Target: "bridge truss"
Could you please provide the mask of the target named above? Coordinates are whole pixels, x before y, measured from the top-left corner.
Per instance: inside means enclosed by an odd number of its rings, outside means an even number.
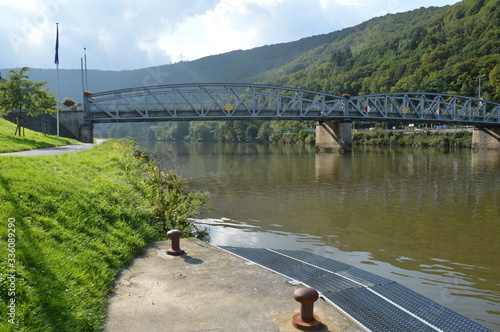
[[[397,93],[344,97],[299,89],[247,84],[179,84],[171,85],[148,86],[88,94],[84,96],[84,108],[87,120],[93,123],[120,122],[162,121],[223,120],[279,119],[337,121],[397,121],[445,123],[491,127],[500,126],[500,104],[480,99],[454,95],[431,93]]]

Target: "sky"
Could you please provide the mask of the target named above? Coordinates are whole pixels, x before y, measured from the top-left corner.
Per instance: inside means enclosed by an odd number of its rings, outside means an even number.
[[[55,68],[56,22],[59,28],[59,69],[80,69],[82,58],[86,55],[88,69],[129,70],[198,59],[203,57],[241,49],[249,49],[261,46],[293,41],[306,37],[328,33],[357,25],[371,18],[385,15],[389,13],[403,12],[422,7],[451,5],[459,0],[236,0],[0,0],[0,68],[11,68],[27,66],[33,68]]]

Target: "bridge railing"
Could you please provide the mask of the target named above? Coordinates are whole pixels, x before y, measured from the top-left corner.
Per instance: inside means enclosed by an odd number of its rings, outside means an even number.
[[[353,97],[350,101],[351,105],[351,116],[356,117],[362,116],[362,118],[393,119],[406,120],[442,122],[500,124],[500,104],[480,99],[454,95],[430,93],[395,93],[391,94],[382,94]]]
[[[412,121],[444,123],[448,122],[489,126],[500,125],[500,104],[479,99],[455,95],[424,93],[398,93],[358,96],[348,98],[306,90],[249,84],[179,84],[132,88],[96,93],[85,97],[84,101],[89,119],[94,122],[159,121],[182,120],[219,120],[242,119],[291,119],[343,121],[349,120],[364,121]]]
[[[87,98],[93,122],[134,119],[147,120],[176,120],[185,119],[198,120],[202,118],[211,119],[268,118],[316,118],[335,115],[340,116],[344,114],[345,103],[342,97],[323,94],[311,91],[267,86],[251,85],[200,84],[202,85],[179,85],[147,87],[119,90],[94,94]]]

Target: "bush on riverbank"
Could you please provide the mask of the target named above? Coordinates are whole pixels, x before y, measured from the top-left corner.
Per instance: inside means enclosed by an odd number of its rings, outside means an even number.
[[[206,193],[194,192],[188,190],[185,184],[185,179],[180,178],[176,173],[163,171],[160,166],[155,165],[157,161],[153,160],[148,151],[139,148],[137,142],[132,140],[127,139],[122,141],[134,156],[142,162],[144,171],[146,176],[139,179],[140,183],[137,185],[146,189],[145,195],[150,203],[154,218],[164,234],[172,229],[177,229],[183,232],[183,237],[196,237],[203,239],[207,236],[206,232],[192,223],[190,218],[196,215],[200,208],[210,208],[208,205],[208,196]]]
[[[408,146],[431,147],[472,147],[472,133],[465,131],[440,133],[442,132],[432,132],[428,131],[408,133],[389,131],[385,131],[381,129],[376,129],[368,133],[358,132],[353,134],[353,145],[360,145],[393,146]]]
[[[24,157],[0,156],[0,215],[2,222],[0,233],[2,251],[0,269],[1,276],[0,289],[0,325],[2,331],[97,331],[102,330],[106,313],[107,297],[117,275],[149,242],[161,239],[164,232],[163,225],[158,223],[155,213],[155,201],[151,201],[151,192],[163,190],[164,202],[169,202],[167,198],[172,193],[170,207],[175,207],[175,202],[180,202],[186,206],[171,212],[177,216],[194,211],[199,203],[183,196],[186,192],[181,181],[175,180],[156,190],[157,183],[151,182],[145,168],[151,167],[146,155],[140,154],[132,142],[112,141],[88,151],[52,157]],[[15,298],[15,326],[8,322],[9,318],[7,304]],[[8,242],[15,243],[14,256],[8,256]],[[15,233],[9,239],[8,223],[14,227]]]

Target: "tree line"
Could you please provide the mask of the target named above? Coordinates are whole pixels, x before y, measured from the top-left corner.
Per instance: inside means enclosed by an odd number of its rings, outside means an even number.
[[[98,124],[97,124],[94,130],[94,136],[106,138],[130,136],[143,140],[178,141],[208,141],[231,142],[247,142],[256,141],[266,143],[313,143],[315,138],[315,121],[290,121],[260,120],[242,121],[181,121],[160,123],[156,124],[146,123]]]

